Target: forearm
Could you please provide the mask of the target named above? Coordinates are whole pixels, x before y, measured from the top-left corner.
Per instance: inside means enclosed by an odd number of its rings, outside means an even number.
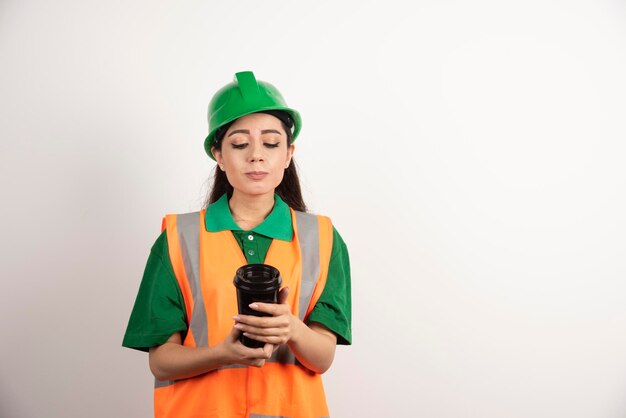
[[[150,349],[149,358],[150,368],[155,377],[160,380],[173,380],[189,378],[211,371],[226,365],[239,364],[246,366],[262,367],[267,359],[271,356],[273,349],[273,344],[267,344],[262,348],[247,348],[239,342],[239,332],[233,327],[229,335],[221,342],[215,346],[194,348],[183,346],[181,337],[179,333],[173,335],[162,345]]]
[[[288,345],[297,358],[304,366],[313,371],[321,374],[328,370],[333,361],[336,347],[336,336],[324,326],[318,323],[312,323],[308,326],[302,322],[298,320],[297,330],[294,334],[293,338],[288,342]]]
[[[149,355],[150,368],[154,376],[159,380],[177,380],[196,376],[216,369],[224,365],[226,361],[225,355],[220,349],[220,345],[209,347],[204,347],[196,348],[183,346],[177,343],[169,341],[160,346],[152,348]]]

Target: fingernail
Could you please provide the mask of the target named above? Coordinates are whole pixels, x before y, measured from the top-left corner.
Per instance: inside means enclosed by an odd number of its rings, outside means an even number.
[[[258,304],[256,303],[252,303],[249,305],[252,309],[256,309],[258,308]]]
[[[240,317],[236,315],[237,316],[233,316],[233,320],[238,321],[240,321]]]

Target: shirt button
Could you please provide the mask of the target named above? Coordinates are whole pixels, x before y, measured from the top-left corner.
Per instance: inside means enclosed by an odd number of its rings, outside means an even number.
[[[248,235],[247,239],[248,237],[248,241],[249,239],[250,241],[254,240],[254,236],[252,235]]]
[[[253,250],[248,250],[248,254],[251,256],[253,256],[255,253],[255,251]]]

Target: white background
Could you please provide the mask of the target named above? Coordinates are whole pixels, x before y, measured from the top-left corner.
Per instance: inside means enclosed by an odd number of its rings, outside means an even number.
[[[305,197],[312,211],[330,215],[348,244],[352,260],[354,346],[338,348],[335,363],[324,379],[333,417],[561,417],[602,418],[626,416],[626,196],[626,77],[626,4],[622,1],[337,1],[190,1],[0,0],[0,162],[2,238],[0,244],[0,417],[149,417],[152,413],[152,380],[145,355],[120,346],[146,260],[164,214],[197,210],[202,204],[213,163],[203,152],[208,100],[236,71],[254,70],[258,78],[277,85],[289,103],[303,114],[304,128],[296,144]]]

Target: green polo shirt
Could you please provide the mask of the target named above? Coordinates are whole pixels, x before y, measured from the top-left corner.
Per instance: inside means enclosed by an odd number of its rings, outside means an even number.
[[[188,327],[183,297],[174,274],[169,257],[167,238],[165,230],[157,239],[151,250],[123,341],[123,346],[146,351],[151,347],[163,344],[173,334],[179,332],[186,334]],[[248,263],[263,263],[268,250],[273,239],[291,241],[294,234],[289,206],[276,194],[274,208],[263,222],[250,231],[244,231],[235,222],[229,209],[227,197],[225,195],[216,202],[207,207],[205,221],[206,230],[210,232],[231,230]],[[337,230],[333,226],[333,243],[326,285],[318,301],[306,321],[321,323],[336,334],[338,344],[351,344],[351,295],[349,258],[347,248]]]

